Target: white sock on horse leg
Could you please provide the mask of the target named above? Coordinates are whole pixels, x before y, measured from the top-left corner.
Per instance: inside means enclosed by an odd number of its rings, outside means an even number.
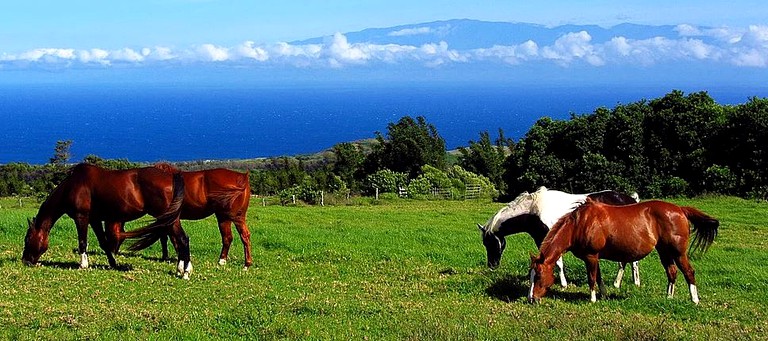
[[[87,254],[85,252],[81,254],[81,257],[80,268],[85,269],[89,267],[89,262]]]
[[[675,290],[675,284],[670,282],[669,284],[668,282],[667,298],[673,298]]]
[[[619,289],[623,278],[624,272],[624,265],[623,263],[619,263],[619,267],[618,272],[616,278],[614,282],[614,287]]]
[[[567,287],[567,282],[564,271],[564,263],[562,257],[560,257],[557,261],[556,263],[559,269],[559,273],[561,284],[563,287]]]
[[[694,304],[699,304],[699,297],[696,285],[690,284],[689,287],[691,298]]]
[[[640,279],[639,268],[639,264],[636,260],[636,262],[632,262],[632,272],[634,283],[636,286],[640,286]]]

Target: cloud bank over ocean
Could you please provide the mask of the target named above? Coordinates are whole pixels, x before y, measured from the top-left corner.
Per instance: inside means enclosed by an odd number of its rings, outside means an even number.
[[[627,65],[648,67],[673,62],[698,63],[749,68],[768,68],[768,25],[751,25],[747,27],[702,27],[686,24],[673,26],[674,35],[643,35],[596,33],[590,26],[557,27],[555,40],[534,36],[515,35],[516,44],[495,44],[465,48],[467,42],[453,42],[450,35],[455,28],[449,23],[434,23],[391,28],[382,36],[405,39],[428,36],[431,41],[419,43],[387,42],[383,39],[364,39],[357,35],[337,33],[318,42],[284,42],[265,44],[248,41],[232,46],[222,46],[212,42],[187,47],[165,46],[127,47],[114,50],[98,48],[78,49],[63,47],[43,47],[21,52],[0,52],[0,70],[20,70],[40,68],[65,68],[156,67],[209,65],[227,65],[240,67],[313,68],[341,69],[348,68],[374,68],[380,65],[403,65],[436,68],[452,64],[505,65],[523,66],[528,64],[547,65],[563,68],[578,65],[598,68],[609,65]],[[483,32],[485,36],[494,32]]]

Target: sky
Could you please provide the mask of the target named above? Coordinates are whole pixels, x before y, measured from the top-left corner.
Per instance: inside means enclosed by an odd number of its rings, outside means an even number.
[[[678,0],[619,1],[611,0],[579,1],[517,1],[355,0],[260,1],[252,0],[142,0],[120,1],[88,0],[5,0],[0,3],[0,77],[18,76],[21,70],[110,69],[164,65],[192,68],[199,62],[217,63],[246,60],[252,62],[246,67],[259,67],[278,60],[291,67],[306,67],[320,59],[324,67],[341,70],[346,65],[360,65],[375,60],[385,64],[413,62],[430,69],[451,63],[469,64],[500,53],[505,49],[506,56],[498,57],[502,64],[513,64],[535,59],[549,61],[556,67],[568,66],[575,59],[594,66],[610,64],[609,53],[624,57],[647,56],[640,62],[688,59],[768,69],[768,6],[761,0],[708,1]],[[458,51],[441,41],[418,45],[361,45],[348,42],[343,33],[375,28],[462,18],[491,21],[532,23],[553,26],[568,24],[592,24],[607,27],[625,22],[652,25],[676,25],[681,28],[680,39],[668,41],[636,40],[613,41],[608,45],[592,41],[589,32],[575,32],[549,47],[536,42],[479,51]],[[314,37],[329,37],[326,45],[297,45],[287,43]],[[657,56],[672,51],[686,50],[683,56]],[[716,42],[706,42],[702,39],[717,37]],[[709,27],[706,32],[698,27]]]
[[[230,45],[247,41],[270,43],[298,40],[375,27],[384,27],[442,20],[464,18],[491,21],[524,22],[548,25],[575,24],[594,24],[606,26],[624,22],[659,25],[690,24],[708,26],[745,26],[767,23],[768,8],[762,0],[704,1],[682,0],[619,1],[611,0],[587,1],[520,1],[498,0],[493,1],[387,0],[291,0],[269,1],[241,0],[142,0],[120,1],[86,0],[5,0],[0,3],[0,49],[8,54],[36,48],[112,49],[161,45],[175,47],[197,44]]]

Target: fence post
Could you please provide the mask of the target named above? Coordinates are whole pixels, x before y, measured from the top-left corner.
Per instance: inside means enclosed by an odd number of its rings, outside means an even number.
[[[377,186],[375,189],[375,200],[378,201],[379,199],[379,190]]]
[[[320,199],[321,206],[324,206],[324,192],[322,191],[320,191],[320,193],[321,201]]]
[[[295,195],[292,195],[292,203],[295,204],[296,204],[296,199]]]
[[[262,206],[265,207],[266,205],[266,201],[264,197],[262,197]]]

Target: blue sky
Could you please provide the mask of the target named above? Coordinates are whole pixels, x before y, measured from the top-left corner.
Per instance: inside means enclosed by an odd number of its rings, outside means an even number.
[[[643,24],[689,24],[709,26],[746,26],[756,24],[766,24],[768,9],[763,0],[707,1],[678,0],[622,1],[511,1],[507,0],[485,1],[385,0],[368,1],[358,0],[259,1],[251,0],[144,0],[118,1],[89,0],[4,0],[0,5],[0,52],[15,53],[36,48],[112,49],[161,45],[177,47],[203,43],[231,45],[247,41],[270,43],[296,40],[370,28],[461,18],[494,21],[528,22],[548,25],[573,24],[612,25],[623,22]]]
[[[282,1],[230,0],[134,0],[128,1],[82,0],[5,0],[0,3],[0,77],[19,70],[119,69],[158,66],[190,68],[235,63],[237,67],[275,67],[302,68],[318,66],[338,70],[351,66],[416,64],[429,69],[453,65],[469,65],[475,63],[496,63],[493,67],[545,62],[556,68],[584,65],[595,67],[615,65],[655,65],[672,62],[694,62],[763,70],[768,69],[768,9],[763,0],[707,1],[606,1],[492,1],[336,0]],[[606,27],[626,22],[640,24],[677,26],[678,37],[654,39],[623,37],[606,42],[593,41],[591,32],[569,32],[552,44],[533,40],[511,46],[489,46],[469,51],[459,50],[440,40],[418,45],[369,44],[348,41],[344,33],[370,28],[394,26],[460,18],[492,21],[533,23],[551,26],[570,24],[594,24]],[[322,36],[328,37],[324,44],[295,45],[287,42]],[[420,27],[403,33],[418,34],[435,28]]]

